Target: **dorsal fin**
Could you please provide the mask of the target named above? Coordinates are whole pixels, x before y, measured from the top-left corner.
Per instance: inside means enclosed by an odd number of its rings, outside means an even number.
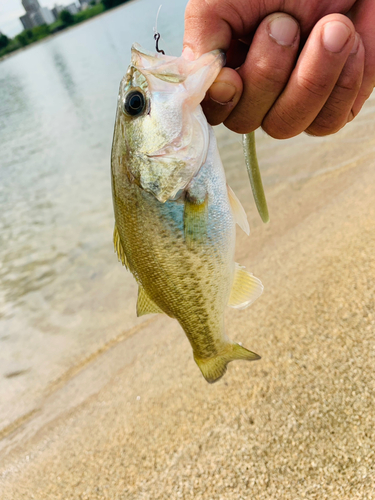
[[[233,284],[228,304],[231,307],[238,309],[244,309],[253,303],[263,292],[263,286],[260,280],[254,276],[237,263],[235,265],[235,275]]]
[[[129,267],[127,259],[121,243],[120,236],[116,224],[114,227],[113,241],[114,245],[114,249],[117,254],[118,258],[126,268],[127,269],[129,269]]]
[[[138,291],[137,310],[137,316],[139,317],[147,314],[154,313],[163,313],[163,311],[150,299],[145,291],[142,286],[139,285]]]
[[[250,228],[248,222],[246,213],[241,203],[229,185],[227,185],[228,196],[231,207],[234,217],[235,221],[244,232],[248,235],[250,234]]]

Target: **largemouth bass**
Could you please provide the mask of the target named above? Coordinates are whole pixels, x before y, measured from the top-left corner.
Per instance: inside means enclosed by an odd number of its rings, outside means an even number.
[[[211,383],[222,377],[229,362],[236,359],[257,360],[259,356],[229,339],[224,329],[224,313],[226,305],[240,309],[247,307],[260,296],[264,287],[258,279],[234,262],[236,221],[248,235],[249,229],[246,214],[235,194],[227,185],[214,134],[203,113],[200,103],[224,63],[224,54],[218,50],[208,53],[194,61],[147,52],[135,44],[132,48],[131,63],[120,85],[112,152],[112,184],[115,219],[114,242],[119,259],[134,276],[139,286],[137,308],[138,316],[150,313],[164,313],[178,320],[191,344],[195,360],[206,380]]]

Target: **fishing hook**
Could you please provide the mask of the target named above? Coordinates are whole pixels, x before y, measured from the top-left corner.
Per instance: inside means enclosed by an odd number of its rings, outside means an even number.
[[[160,33],[156,32],[154,35],[154,37],[156,44],[156,50],[157,52],[162,54],[165,55],[165,52],[163,50],[159,49],[159,43],[160,37]]]

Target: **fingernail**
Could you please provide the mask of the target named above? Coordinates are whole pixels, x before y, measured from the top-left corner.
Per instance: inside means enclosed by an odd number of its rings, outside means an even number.
[[[355,39],[352,50],[351,49],[351,54],[356,54],[358,52],[360,41],[360,37],[358,33],[356,33],[355,38]]]
[[[280,15],[273,19],[270,23],[269,28],[270,32],[270,36],[280,45],[285,46],[292,46],[296,38],[298,33],[299,27],[297,23],[294,19],[289,16],[284,15]]]
[[[210,98],[217,103],[224,105],[230,102],[234,97],[236,93],[236,88],[229,84],[222,82],[214,82],[211,86],[208,92]]]
[[[344,23],[337,21],[332,21],[324,24],[323,37],[323,43],[325,48],[329,51],[333,53],[338,53],[342,51],[348,40],[351,34],[351,30]]]
[[[182,55],[184,58],[190,61],[194,61],[196,58],[195,54],[194,53],[190,47],[185,47],[183,50]]]

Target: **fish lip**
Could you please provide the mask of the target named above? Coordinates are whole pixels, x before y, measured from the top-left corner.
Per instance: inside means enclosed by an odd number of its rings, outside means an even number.
[[[163,54],[145,49],[138,43],[136,42],[134,42],[131,47],[132,52],[133,50],[143,55],[153,57],[157,57],[161,59],[166,56],[163,55]]]

